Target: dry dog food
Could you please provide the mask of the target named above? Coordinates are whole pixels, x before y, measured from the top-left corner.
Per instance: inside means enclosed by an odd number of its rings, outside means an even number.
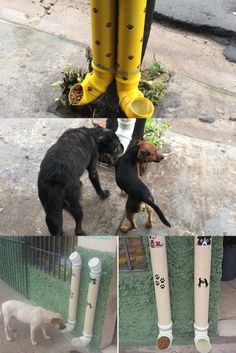
[[[160,350],[164,350],[168,348],[170,344],[170,339],[168,338],[169,337],[163,336],[159,338],[157,342],[157,346]]]
[[[78,87],[76,84],[76,86],[72,88],[69,94],[69,101],[71,105],[78,105],[81,99],[82,99],[83,93],[82,87],[78,85]]]

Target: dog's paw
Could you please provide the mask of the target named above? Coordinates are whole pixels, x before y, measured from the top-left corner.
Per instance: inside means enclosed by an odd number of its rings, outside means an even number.
[[[32,341],[32,345],[34,346],[38,344],[36,341]]]
[[[127,226],[124,226],[120,227],[121,232],[126,233],[130,232],[129,231],[129,227]]]
[[[120,195],[123,197],[127,197],[127,195],[128,195],[125,191],[121,190]]]
[[[146,204],[142,203],[140,207],[140,211],[143,212],[146,210]]]
[[[8,336],[7,338],[6,336],[7,341],[13,341],[13,338],[12,338]]]
[[[86,233],[81,229],[77,229],[79,230],[75,230],[75,235],[78,236],[86,235]]]
[[[104,200],[109,197],[110,193],[108,190],[103,190],[102,194],[99,195],[101,200]]]
[[[51,336],[45,336],[44,335],[45,339],[50,340],[51,338]]]
[[[151,222],[147,221],[145,225],[147,229],[148,228],[152,228],[153,226],[153,222]]]

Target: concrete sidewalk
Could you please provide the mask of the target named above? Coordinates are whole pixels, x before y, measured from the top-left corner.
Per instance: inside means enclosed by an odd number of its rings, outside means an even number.
[[[200,80],[201,82],[210,83],[216,87],[229,90],[236,93],[236,86],[235,82],[236,70],[236,65],[227,61],[223,55],[224,45],[218,43],[203,34],[202,35],[194,34],[188,31],[169,28],[158,23],[153,23],[144,60],[144,65],[149,64],[152,59],[154,54],[163,67],[185,75],[193,79]],[[89,1],[85,0],[76,1],[72,0],[52,1],[56,3],[52,6],[48,0],[38,1],[19,0],[12,2],[5,0],[0,0],[0,19],[6,23],[10,22],[56,35],[63,39],[76,41],[78,45],[91,45],[91,38],[89,8]],[[80,64],[80,58],[75,56],[73,62]],[[59,51],[56,55],[64,55],[63,51]],[[49,11],[44,8],[46,5],[50,7]]]
[[[79,65],[82,69],[87,67],[85,56],[85,46],[76,43],[50,34],[23,26],[7,22],[0,22],[0,34],[1,38],[0,51],[1,80],[0,87],[0,100],[1,108],[0,117],[27,117],[31,118],[36,117],[49,117],[54,115],[47,112],[48,108],[61,93],[60,88],[53,88],[52,83],[61,79],[61,73],[65,65],[74,67],[78,65],[78,57],[79,59]]]
[[[209,235],[236,235],[236,221],[234,190],[236,175],[236,147],[206,141],[172,133],[165,133],[165,140],[170,156],[160,163],[151,165],[144,180],[153,193],[158,205],[163,211],[174,228],[170,229],[162,225],[158,217],[154,214],[155,225],[153,229],[149,230],[145,228],[146,213],[139,213],[138,218],[138,229],[129,233],[129,235],[149,235],[157,233],[161,235],[196,235],[204,232]],[[45,224],[43,211],[37,195],[37,177],[40,164],[47,150],[67,128],[88,125],[92,123],[87,119],[23,119],[1,119],[1,137],[0,188],[2,197],[0,203],[1,216],[0,221],[0,235],[49,235]],[[109,198],[104,201],[99,200],[85,172],[83,176],[82,201],[84,212],[83,228],[88,235],[114,235],[118,233],[120,224],[128,221],[124,217],[125,199],[120,196],[120,192],[115,182],[113,170],[99,167],[99,173],[102,187],[110,190],[111,194]],[[74,220],[66,213],[64,220],[66,235],[74,235]]]
[[[164,0],[157,0],[155,6],[155,14],[157,18],[168,20],[169,23],[174,22],[180,22],[184,26],[188,25],[190,28],[199,29],[204,29],[204,30],[214,34],[219,34],[226,37],[233,36],[236,40],[236,8],[234,0],[207,0],[209,1],[199,0],[195,1],[191,0],[176,0],[172,1]]]

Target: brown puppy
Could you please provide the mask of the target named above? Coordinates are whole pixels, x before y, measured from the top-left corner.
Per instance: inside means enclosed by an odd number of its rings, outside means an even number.
[[[126,218],[130,221],[130,225],[121,227],[122,232],[126,233],[133,229],[137,228],[135,221],[135,214],[143,208],[143,204],[147,204],[147,211],[148,217],[146,225],[150,229],[153,225],[153,220],[152,218],[153,208],[164,225],[171,227],[159,207],[155,204],[153,196],[145,184],[140,180],[139,175],[140,168],[144,163],[153,162],[159,163],[164,158],[160,153],[155,145],[145,140],[144,140],[137,143],[137,145],[127,150],[118,160],[115,167],[117,184],[120,188],[122,190],[128,194],[128,198],[126,204]]]

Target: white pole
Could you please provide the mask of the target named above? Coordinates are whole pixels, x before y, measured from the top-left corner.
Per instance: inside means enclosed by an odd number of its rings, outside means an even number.
[[[211,351],[211,347],[210,340],[208,334],[208,321],[209,299],[210,284],[211,264],[211,252],[212,248],[211,244],[212,238],[210,237],[200,236],[195,238],[195,245],[194,250],[195,254],[194,261],[194,292],[195,314],[195,320],[194,324],[195,334],[195,338],[194,340],[197,351],[201,353],[208,353]]]
[[[80,255],[78,252],[74,252],[70,255],[69,260],[71,261],[72,265],[72,274],[71,278],[70,295],[69,305],[68,316],[66,327],[62,332],[65,333],[71,332],[74,328],[76,323],[77,309],[78,297],[80,281],[80,276],[81,272],[82,262]]]
[[[154,284],[158,322],[159,334],[157,340],[157,346],[160,350],[164,350],[168,349],[171,345],[173,340],[172,329],[171,311],[170,300],[169,288],[168,271],[167,256],[166,249],[166,241],[165,237],[161,236],[149,236],[149,246],[150,250]]]
[[[80,348],[86,347],[90,342],[92,338],[93,334],[93,328],[95,316],[97,300],[101,276],[102,272],[101,260],[95,257],[91,259],[88,263],[90,270],[90,278],[88,291],[84,323],[83,336],[76,338],[72,339],[72,344],[77,347]]]
[[[125,152],[132,138],[132,136],[136,120],[135,118],[119,118],[118,121],[118,128],[116,132],[116,134],[119,138],[120,141],[124,148],[124,152]]]

